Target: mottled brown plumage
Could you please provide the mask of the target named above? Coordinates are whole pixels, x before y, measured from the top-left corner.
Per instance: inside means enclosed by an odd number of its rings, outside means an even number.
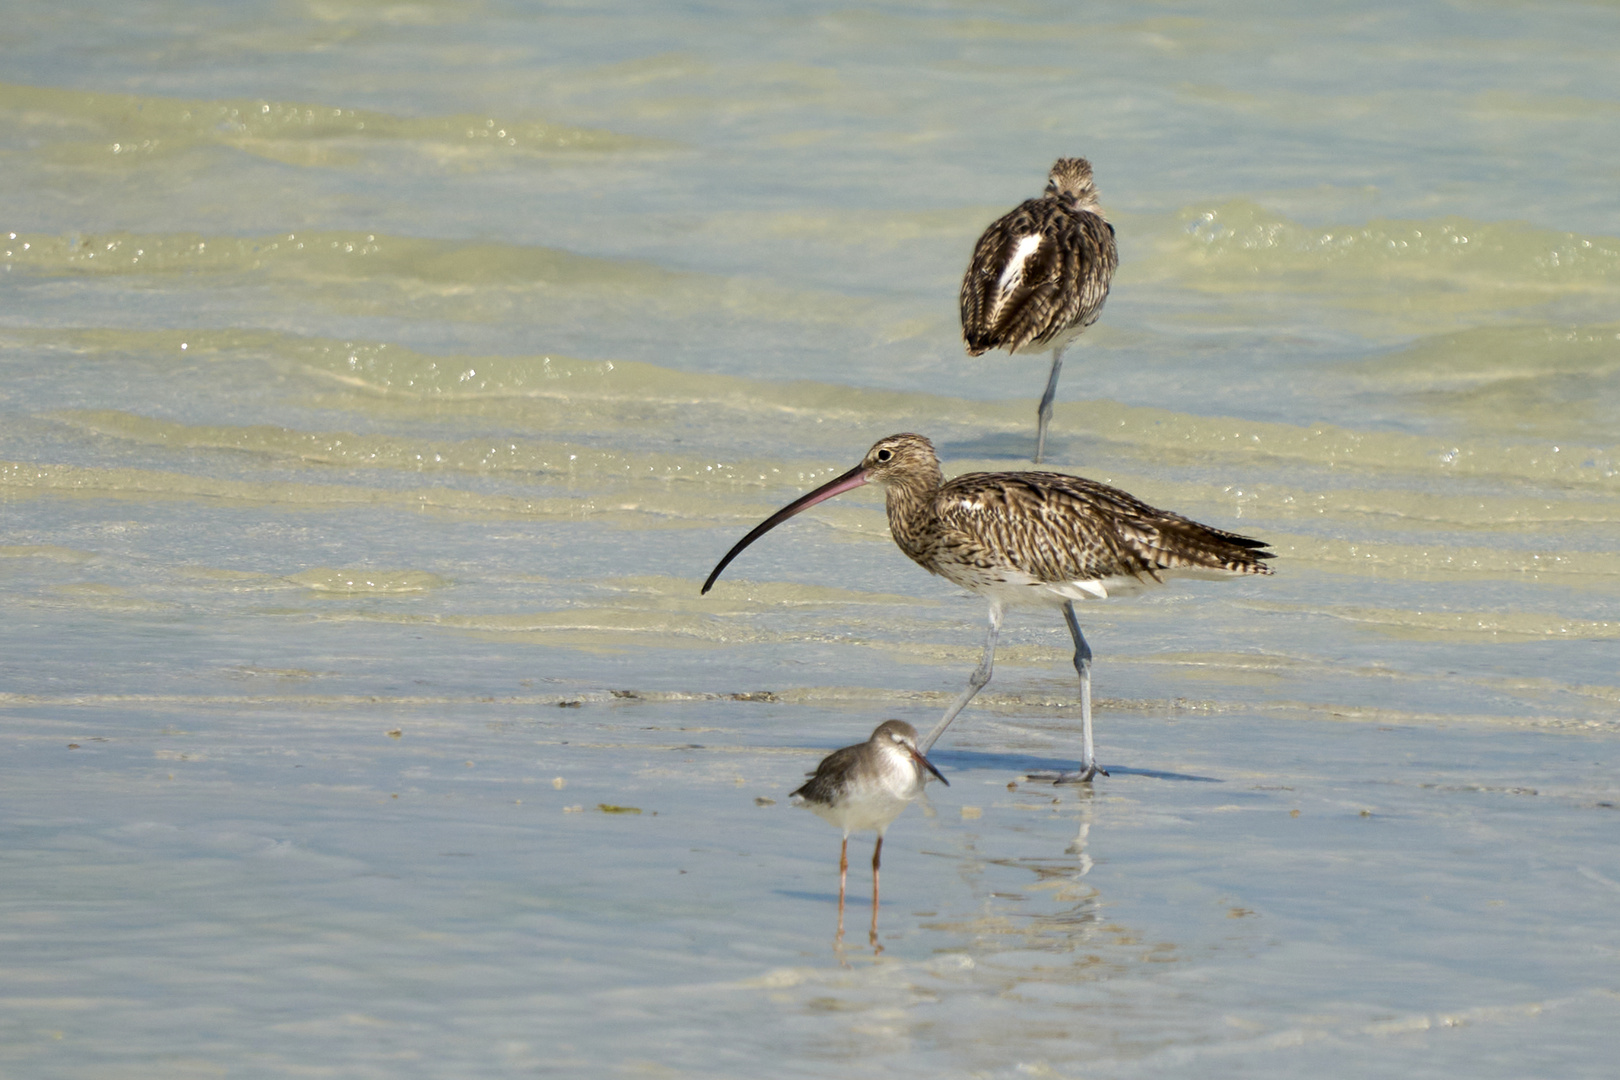
[[[1054,163],[1044,196],[1026,201],[990,225],[978,240],[963,280],[960,295],[961,321],[968,354],[976,356],[992,349],[1032,353],[1054,351],[1053,365],[1039,409],[1035,462],[1040,464],[1064,349],[1100,316],[1118,260],[1114,231],[1102,212],[1089,161],[1082,158],[1063,158]]]
[[[882,470],[867,479],[887,485],[887,510],[892,535],[901,550],[923,567],[973,591],[1004,596],[1004,602],[1021,602],[1016,589],[1033,590],[1027,602],[1061,604],[1076,587],[1101,599],[1096,590],[1131,591],[1176,572],[1271,573],[1261,560],[1271,556],[1262,542],[1211,527],[1154,507],[1119,489],[1070,474],[1047,472],[971,473],[944,481],[931,442],[918,435],[897,435],[877,444],[895,455],[886,466],[868,457],[869,467]]]
[[[1089,652],[1074,611],[1074,601],[1128,594],[1178,575],[1224,576],[1272,574],[1264,560],[1275,557],[1264,542],[1208,526],[1152,506],[1117,488],[1068,474],[1045,472],[972,473],[945,481],[932,442],[919,434],[903,433],[878,441],[856,468],[791,503],[752,530],[719,561],[702,588],[705,594],[726,566],[749,544],[784,520],[821,501],[869,482],[884,485],[891,534],[902,551],[924,568],[986,598],[991,622],[983,659],[966,689],[919,747],[924,754],[989,678],[1004,607],[1023,604],[1061,606],[1076,645],[1075,666],[1081,682],[1083,757],[1081,770],[1059,778],[1088,780],[1098,772],[1091,742]]]

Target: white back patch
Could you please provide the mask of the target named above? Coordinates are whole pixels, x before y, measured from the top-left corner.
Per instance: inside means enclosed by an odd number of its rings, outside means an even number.
[[[1020,279],[1025,264],[1041,245],[1044,237],[1040,234],[1032,234],[1022,237],[1003,271],[998,283],[998,289],[1004,298],[1011,286]]]

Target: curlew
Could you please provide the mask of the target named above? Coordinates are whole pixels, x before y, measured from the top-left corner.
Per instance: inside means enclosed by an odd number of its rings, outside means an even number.
[[[842,939],[848,863],[847,852],[848,838],[853,831],[875,830],[877,835],[872,859],[873,891],[870,942],[876,947],[880,857],[885,830],[912,801],[921,794],[930,775],[948,786],[948,782],[918,749],[916,728],[904,721],[892,719],[878,725],[867,742],[838,749],[823,759],[805,784],[791,794],[796,803],[843,830],[841,854],[837,938]]]
[[[1118,260],[1113,228],[1102,212],[1090,164],[1085,158],[1061,158],[1053,165],[1043,197],[1027,200],[989,226],[979,238],[963,280],[960,296],[961,323],[968,353],[974,357],[998,347],[1012,353],[1053,353],[1050,375],[1039,406],[1035,464],[1040,464],[1065,349],[1100,316]]]
[[[1042,776],[1062,782],[1091,780],[1098,772],[1092,736],[1090,689],[1091,654],[1075,612],[1075,601],[1131,594],[1176,576],[1227,577],[1274,572],[1263,560],[1275,557],[1265,542],[1214,528],[1151,506],[1120,489],[1072,475],[1037,471],[969,473],[945,481],[932,442],[919,434],[893,434],[875,444],[856,468],[793,501],[754,528],[719,561],[702,587],[704,593],[742,550],[779,523],[822,501],[871,482],[885,487],[889,529],[897,545],[913,562],[988,600],[989,624],[982,659],[965,688],[918,747],[924,755],[990,678],[1004,608],[1019,605],[1061,606],[1075,646],[1073,663],[1079,677],[1082,724],[1082,761],[1079,770]]]

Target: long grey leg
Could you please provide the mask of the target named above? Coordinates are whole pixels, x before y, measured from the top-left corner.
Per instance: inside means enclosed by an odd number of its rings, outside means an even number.
[[[1057,783],[1090,781],[1097,775],[1110,775],[1096,764],[1092,730],[1090,683],[1091,651],[1084,638],[1071,600],[1064,607],[1065,619],[1075,645],[1073,663],[1079,677],[1082,715],[1082,761],[1080,770],[1059,773],[1043,772],[1029,774],[1032,779],[1047,779]]]
[[[1062,365],[1063,348],[1054,349],[1053,361],[1049,379],[1039,405],[1037,443],[1033,460],[1036,465],[1042,463],[1044,455],[1044,445],[1047,431],[1052,413],[1055,393]]]
[[[999,605],[992,603],[989,610],[989,628],[981,661],[971,676],[967,687],[947,710],[943,717],[918,745],[919,752],[926,755],[936,741],[962,710],[990,680],[992,674],[994,653],[1001,626],[1002,611]]]
[[[1080,681],[1082,717],[1082,758],[1081,769],[1075,780],[1088,781],[1099,773],[1105,776],[1109,774],[1097,765],[1094,749],[1092,726],[1090,669],[1092,654],[1080,628],[1072,600],[1064,606],[1065,618],[1075,644],[1074,665]]]

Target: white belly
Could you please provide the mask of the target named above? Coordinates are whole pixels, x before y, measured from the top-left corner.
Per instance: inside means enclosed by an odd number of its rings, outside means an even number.
[[[873,829],[881,834],[909,803],[921,794],[924,786],[920,772],[908,759],[902,767],[863,773],[846,784],[832,803],[816,802],[800,799],[795,801],[847,833]]]
[[[1026,573],[1013,569],[982,570],[972,567],[948,566],[942,576],[1001,607],[1030,606],[1062,607],[1065,603],[1131,596],[1156,587],[1174,577],[1226,578],[1234,575],[1223,570],[1160,570],[1157,577],[1120,575],[1105,578],[1054,582],[1041,581]]]
[[[858,797],[842,800],[836,805],[814,803],[806,805],[821,818],[840,828],[846,833],[870,830],[882,833],[904,810],[911,800],[894,797],[891,793],[875,791]]]

